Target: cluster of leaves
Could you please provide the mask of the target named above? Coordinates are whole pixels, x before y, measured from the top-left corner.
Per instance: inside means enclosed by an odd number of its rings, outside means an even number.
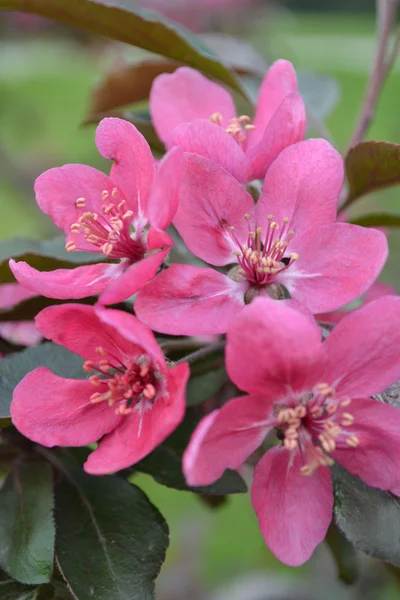
[[[136,471],[149,474],[162,485],[207,496],[246,492],[246,485],[237,473],[229,471],[211,487],[197,489],[189,488],[182,475],[181,458],[194,427],[204,413],[204,403],[213,398],[220,402],[231,392],[220,354],[193,363],[187,398],[187,416],[178,430],[150,455],[132,469],[108,477],[92,477],[82,472],[81,466],[87,456],[85,450],[46,450],[24,439],[11,427],[9,416],[13,389],[23,376],[38,365],[46,366],[61,377],[83,377],[81,358],[50,342],[24,351],[1,340],[0,352],[10,355],[0,362],[0,465],[1,471],[0,494],[0,589],[4,600],[109,599],[146,600],[154,597],[154,585],[168,546],[168,527],[162,516],[132,480]],[[175,24],[145,12],[132,9],[122,0],[1,0],[0,8],[29,11],[154,52],[160,56],[112,69],[94,89],[85,122],[96,123],[105,116],[116,115],[133,122],[144,135],[155,153],[163,153],[163,146],[152,126],[148,112],[137,109],[137,104],[147,100],[154,77],[184,64],[198,69],[234,91],[238,102],[248,106],[265,71],[263,60],[249,47],[241,43],[240,51],[232,55],[232,39],[208,36],[201,40]],[[327,538],[344,580],[351,581],[356,575],[354,547],[399,566],[399,500],[390,494],[369,488],[343,470],[335,469],[335,526]],[[361,143],[350,150],[346,158],[348,192],[342,208],[346,208],[365,194],[400,182],[400,147],[394,144],[374,141]],[[41,271],[97,261],[96,255],[65,252],[64,237],[45,242],[19,239],[0,243],[0,282],[5,283],[14,281],[7,259],[18,257]],[[300,88],[315,125],[334,106],[337,96],[336,84],[328,78],[305,74],[300,77]],[[57,301],[37,296],[0,313],[0,321],[30,320],[44,307]],[[362,216],[353,222],[367,226],[400,226],[399,216],[386,212]],[[393,393],[380,399],[394,404]]]

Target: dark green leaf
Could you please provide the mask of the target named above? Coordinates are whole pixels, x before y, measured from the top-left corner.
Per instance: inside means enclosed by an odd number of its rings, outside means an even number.
[[[338,577],[344,582],[348,584],[352,584],[356,581],[358,574],[357,554],[355,549],[341,533],[336,525],[332,523],[329,529],[325,540],[330,549],[336,564]]]
[[[52,473],[51,467],[45,463],[37,461],[16,462],[0,492],[0,566],[15,579],[22,583],[33,584],[44,583],[50,581],[54,557],[54,540],[55,534],[53,518],[53,496]]]
[[[57,20],[76,27],[148,50],[155,53],[177,60],[202,71],[242,93],[241,85],[231,70],[222,64],[213,52],[209,50],[199,38],[179,25],[160,16],[133,8],[132,0],[0,0],[0,8],[14,10],[22,10]]]
[[[60,268],[72,268],[78,265],[100,262],[100,258],[98,254],[94,254],[83,252],[67,252],[65,249],[65,236],[61,236],[53,239],[44,241],[24,238],[16,238],[5,240],[0,242],[0,281],[3,283],[15,281],[15,279],[9,268],[8,263],[10,258],[27,262],[31,266],[41,271],[49,271]]]
[[[393,214],[389,213],[371,213],[373,214],[368,214],[357,217],[350,220],[351,223],[365,227],[393,227],[395,228],[400,227],[400,215]]]
[[[218,32],[220,33],[205,33],[200,36],[209,49],[210,49],[222,60],[224,64],[229,65],[232,70],[241,75],[249,74],[257,76],[261,82],[267,70],[267,66],[265,60],[251,44],[243,40],[233,36]]]
[[[38,588],[29,586],[23,585],[14,581],[9,575],[1,571],[0,572],[0,596],[1,600],[36,600],[36,593]]]
[[[400,183],[400,145],[387,142],[373,141],[360,142],[361,143],[350,149],[345,160],[346,170],[349,186],[349,193],[346,201],[346,205],[361,196],[382,188],[389,187]]]
[[[74,595],[81,600],[154,600],[154,583],[163,562],[168,544],[168,527],[162,516],[140,489],[115,476],[101,477],[92,477],[79,470],[68,469],[68,480],[64,479],[56,486],[56,523],[57,529],[56,552],[60,569]]]
[[[13,322],[25,320],[33,320],[39,312],[48,306],[58,305],[67,303],[65,300],[58,300],[41,296],[37,296],[24,301],[8,310],[0,311],[0,322]],[[96,303],[98,297],[89,297],[78,300],[80,304],[86,304],[91,305]]]
[[[388,492],[369,487],[357,477],[350,474],[336,464],[333,469],[335,502],[334,513],[336,523],[346,539],[358,549],[369,555],[391,563],[400,567],[400,499]]]
[[[188,406],[196,406],[208,400],[220,390],[227,378],[225,368],[222,367],[203,374],[191,377],[188,383],[186,395],[187,403]]]
[[[86,373],[82,370],[83,359],[77,355],[70,352],[63,347],[52,343],[48,343],[35,347],[29,348],[21,352],[13,354],[5,358],[0,361],[0,418],[10,417],[10,405],[14,388],[27,373],[40,366],[44,366],[48,368],[56,374],[63,377],[77,379],[86,378]]]
[[[247,488],[244,482],[237,472],[228,469],[220,479],[210,486],[193,488],[187,485],[182,471],[182,455],[187,446],[191,435],[198,421],[198,418],[194,409],[189,409],[183,422],[178,428],[164,443],[159,446],[147,457],[135,465],[132,470],[143,472],[152,476],[158,483],[175,489],[203,494],[213,495],[220,495],[238,493],[245,493]]]

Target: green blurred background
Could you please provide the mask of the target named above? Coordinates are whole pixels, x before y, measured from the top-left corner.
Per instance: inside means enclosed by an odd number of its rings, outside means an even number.
[[[33,179],[45,169],[67,163],[86,163],[103,169],[107,166],[97,155],[94,143],[94,126],[81,126],[88,104],[89,92],[101,74],[125,48],[61,29],[33,28],[8,22],[2,26],[0,58],[0,239],[16,236],[49,237],[54,231],[50,223],[37,209],[33,192]],[[342,584],[336,584],[334,564],[326,548],[321,547],[309,565],[299,570],[285,568],[271,556],[263,543],[247,496],[230,497],[226,505],[212,511],[191,494],[172,491],[157,485],[148,477],[142,475],[135,478],[169,521],[171,532],[171,546],[159,587],[159,596],[164,600],[215,598],[257,599],[301,597],[301,584],[295,583],[293,597],[286,589],[294,578],[306,584],[304,598],[399,598],[394,582],[381,580],[380,568],[374,563],[380,594],[369,584],[356,596]],[[336,106],[325,122],[336,147],[342,151],[349,139],[359,109],[375,49],[375,25],[371,2],[292,2],[282,6],[266,6],[262,18],[250,19],[241,35],[250,40],[268,61],[280,57],[291,60],[297,69],[330,75],[338,82],[340,97]],[[399,102],[400,92],[400,63],[397,63],[385,87],[368,138],[396,142],[400,140]],[[254,579],[254,573],[261,574],[260,588],[265,594],[274,593],[271,582],[277,582],[276,595],[233,595],[240,592],[227,591],[225,596],[211,596],[213,589],[237,578],[250,576]],[[399,189],[392,189],[363,199],[357,207],[358,212],[373,209],[398,211],[400,207]],[[390,234],[392,256],[382,279],[399,286],[398,257],[400,245],[397,233]],[[366,9],[342,12],[344,8]],[[233,33],[239,33],[236,22]],[[309,12],[310,7],[321,12]],[[263,583],[264,575],[270,583]]]

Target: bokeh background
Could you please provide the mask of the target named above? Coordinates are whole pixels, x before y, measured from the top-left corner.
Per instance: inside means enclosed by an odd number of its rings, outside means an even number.
[[[90,91],[106,69],[119,60],[133,60],[143,53],[119,44],[87,35],[32,16],[3,12],[0,18],[0,238],[23,236],[38,238],[50,237],[54,234],[53,225],[38,211],[33,194],[33,180],[45,169],[67,163],[86,163],[104,169],[108,167],[97,154],[94,143],[94,126],[82,126],[87,109]],[[332,599],[393,600],[400,597],[396,572],[391,574],[377,561],[361,558],[361,574],[357,585],[350,587],[337,580],[334,562],[327,547],[322,544],[308,565],[300,569],[285,568],[269,553],[263,542],[247,496],[230,497],[222,506],[211,509],[193,495],[162,488],[143,474],[134,479],[145,490],[167,519],[171,530],[171,546],[158,586],[159,600],[247,600]],[[326,134],[339,150],[343,150],[349,140],[360,105],[375,51],[374,1],[365,0],[293,0],[289,1],[241,0],[132,0],[132,5],[146,6],[176,18],[195,31],[222,31],[250,41],[268,62],[280,57],[291,60],[299,72],[306,93],[311,93],[318,119],[323,119]],[[367,138],[400,142],[399,98],[400,94],[400,62],[395,65],[381,97],[376,116]],[[355,207],[355,212],[400,210],[400,195],[398,187],[364,198]],[[392,254],[381,279],[399,288],[399,263],[400,236],[394,232],[389,235]]]

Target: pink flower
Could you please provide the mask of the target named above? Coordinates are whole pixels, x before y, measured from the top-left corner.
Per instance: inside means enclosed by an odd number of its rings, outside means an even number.
[[[361,300],[361,304],[364,305],[369,303],[379,298],[390,295],[397,295],[396,289],[389,285],[382,282],[374,282]],[[315,316],[316,320],[321,323],[337,324],[347,315],[351,312],[360,308],[349,308],[326,313],[319,314]]]
[[[268,171],[263,186],[263,193],[256,205],[251,197],[232,175],[206,158],[192,154],[185,155],[185,166],[180,191],[180,202],[174,223],[189,249],[196,255],[219,270],[174,264],[139,292],[135,306],[139,318],[156,330],[164,333],[188,335],[224,333],[241,308],[258,295],[270,295],[279,299],[283,285],[293,299],[313,314],[334,310],[360,296],[374,281],[382,268],[387,256],[387,240],[381,232],[345,223],[335,223],[338,196],[343,179],[343,160],[328,142],[313,138],[284,149]],[[221,266],[230,270],[221,273]]]
[[[5,321],[0,323],[0,337],[14,344],[29,346],[37,345],[41,341],[42,335],[37,331],[34,321],[23,320],[21,321]],[[8,310],[22,302],[38,295],[17,283],[0,284],[0,310]]]
[[[102,475],[128,467],[148,454],[168,436],[182,420],[185,409],[185,389],[189,374],[187,362],[168,369],[162,352],[150,330],[132,315],[121,311],[74,304],[45,308],[36,318],[37,327],[44,336],[86,358],[82,369],[91,374],[88,379],[79,380],[65,379],[55,375],[47,368],[39,367],[28,374],[15,388],[11,408],[11,415],[14,426],[26,437],[45,446],[83,446],[101,440],[98,447],[89,457],[83,468],[90,474]]]
[[[383,390],[400,376],[400,365],[398,351],[400,340],[400,298],[386,297],[375,301],[346,317],[322,344],[320,330],[308,318],[284,304],[261,298],[241,312],[228,332],[226,363],[229,376],[238,387],[250,394],[232,399],[221,408],[211,413],[200,422],[184,455],[183,466],[187,482],[192,486],[208,485],[218,479],[226,468],[237,469],[264,441],[274,427],[281,443],[269,449],[256,466],[251,494],[252,502],[265,541],[275,555],[286,564],[296,566],[305,562],[325,536],[332,517],[333,499],[330,466],[335,460],[370,486],[390,490],[400,483],[400,411],[395,407],[373,400],[370,396]]]
[[[155,170],[153,157],[146,141],[133,125],[120,119],[109,118],[103,120],[97,128],[96,143],[101,156],[115,161],[109,177],[94,168],[83,165],[67,165],[47,171],[38,178],[35,184],[36,198],[40,208],[67,234],[66,250],[96,252],[113,261],[48,272],[39,272],[23,262],[10,261],[10,267],[18,281],[27,288],[47,297],[62,299],[71,298],[75,299],[101,294],[100,301],[104,304],[112,304],[122,301],[136,293],[147,281],[154,277],[173,243],[165,230],[170,223],[176,211],[183,154],[180,149],[175,149],[166,155]]]
[[[196,71],[187,67],[181,67],[172,74],[162,74],[155,79],[150,96],[150,110],[155,129],[168,148],[179,145],[187,152],[199,154],[222,166],[241,182],[245,182],[264,177],[267,170],[273,161],[285,147],[304,139],[306,123],[305,108],[301,97],[297,90],[296,74],[290,62],[278,59],[269,69],[260,89],[254,121],[245,115],[238,117],[232,97],[224,88],[210,81]]]

